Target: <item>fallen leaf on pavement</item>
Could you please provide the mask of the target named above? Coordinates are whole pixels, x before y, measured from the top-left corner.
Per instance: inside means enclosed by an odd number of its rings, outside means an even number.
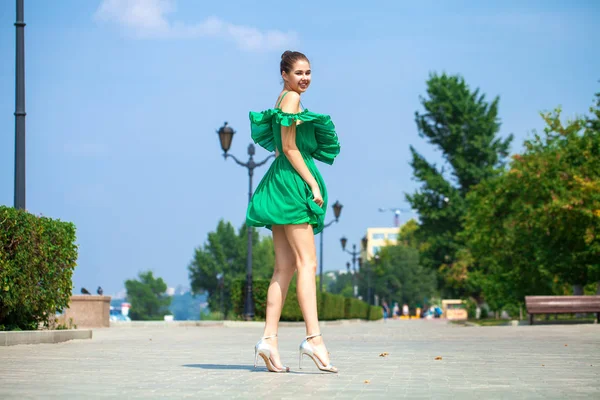
[[[370,380],[365,380],[364,383],[366,384],[370,384]]]
[[[435,360],[442,360],[442,357],[441,356],[437,356],[436,358],[435,356]]]
[[[381,357],[385,357],[389,355],[389,354],[388,352],[384,352],[379,355]]]

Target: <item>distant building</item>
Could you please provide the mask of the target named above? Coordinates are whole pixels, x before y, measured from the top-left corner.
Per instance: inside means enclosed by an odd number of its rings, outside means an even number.
[[[375,227],[371,228],[367,228],[367,235],[366,258],[370,259],[379,252],[381,248],[389,245],[396,245],[398,241],[399,229],[398,227]]]

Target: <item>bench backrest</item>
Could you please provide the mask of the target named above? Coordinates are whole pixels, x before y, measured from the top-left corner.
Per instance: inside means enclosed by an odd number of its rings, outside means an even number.
[[[581,312],[600,312],[600,296],[596,295],[592,296],[585,296],[526,296],[525,299],[527,311],[530,313],[558,313]]]

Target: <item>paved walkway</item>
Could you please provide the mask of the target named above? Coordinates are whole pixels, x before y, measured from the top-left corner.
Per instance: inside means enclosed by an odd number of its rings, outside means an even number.
[[[449,325],[442,321],[388,321],[323,327],[323,332],[334,362],[341,371],[336,375],[320,373],[308,358],[302,370],[298,370],[297,346],[305,334],[302,327],[281,327],[279,335],[283,359],[293,370],[287,374],[267,373],[263,363],[257,370],[253,368],[253,347],[262,331],[255,326],[238,328],[216,327],[170,327],[115,328],[95,330],[93,340],[80,340],[57,344],[25,345],[0,348],[0,399],[49,398],[288,398],[394,398],[494,399],[533,398],[600,398],[600,325],[572,325],[501,327],[468,327]],[[390,353],[385,357],[379,357],[384,352]]]

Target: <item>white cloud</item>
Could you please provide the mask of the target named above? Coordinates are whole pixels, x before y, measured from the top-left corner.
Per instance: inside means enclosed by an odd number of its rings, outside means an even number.
[[[247,51],[261,51],[280,50],[287,47],[292,47],[297,40],[297,34],[293,32],[284,32],[277,30],[262,31],[253,27],[232,24],[214,16],[207,18],[200,22],[192,24],[169,20],[167,16],[175,12],[176,8],[175,0],[103,0],[96,12],[95,18],[100,21],[116,23],[138,38],[142,39],[157,38],[219,38],[232,41],[240,48]]]

